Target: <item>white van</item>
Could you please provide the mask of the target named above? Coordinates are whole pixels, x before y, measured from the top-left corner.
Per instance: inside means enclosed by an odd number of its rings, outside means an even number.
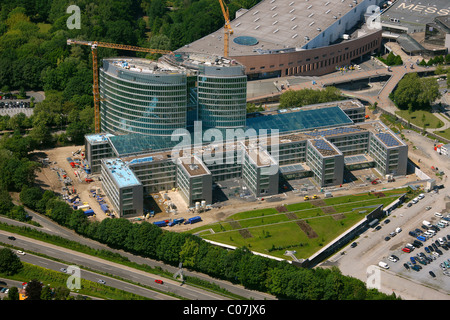
[[[443,216],[443,215],[437,212],[436,212],[433,214],[437,217],[442,218]]]
[[[441,223],[447,226],[449,225],[449,222],[445,220],[441,219],[440,222]]]
[[[380,261],[378,265],[383,268],[385,269],[389,269],[389,268],[388,264],[382,261]]]
[[[396,234],[397,233],[399,233],[403,230],[399,227],[395,229]]]
[[[430,229],[428,230],[427,231],[427,232],[432,233],[434,236],[436,233],[436,231],[435,231],[431,229]]]
[[[428,221],[424,220],[423,222],[423,226],[424,225],[428,227],[432,226],[430,225],[432,224]]]

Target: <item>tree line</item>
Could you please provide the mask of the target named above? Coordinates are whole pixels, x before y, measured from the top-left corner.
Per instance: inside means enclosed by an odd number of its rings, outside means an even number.
[[[300,268],[286,262],[282,262],[253,254],[248,248],[242,247],[235,250],[229,250],[215,246],[204,241],[199,237],[191,234],[166,231],[148,222],[134,223],[125,218],[107,219],[101,221],[89,221],[82,210],[73,210],[69,204],[61,200],[50,191],[44,191],[37,187],[24,189],[20,194],[20,198],[23,204],[49,217],[61,225],[72,229],[79,234],[105,244],[114,249],[120,249],[138,255],[158,260],[170,265],[177,266],[181,261],[185,268],[245,286],[247,288],[269,293],[283,299],[308,300],[350,300],[397,299],[396,295],[386,295],[374,289],[367,289],[365,283],[355,278],[342,275],[337,268],[327,269],[320,268],[310,269]]]

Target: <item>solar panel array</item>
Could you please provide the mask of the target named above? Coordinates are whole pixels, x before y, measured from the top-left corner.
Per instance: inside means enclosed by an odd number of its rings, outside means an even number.
[[[375,135],[387,146],[390,147],[395,146],[399,146],[400,144],[400,142],[390,134],[388,133],[379,133]]]
[[[314,146],[318,149],[329,151],[335,152],[335,151],[326,141],[319,139],[318,140],[314,140]]]

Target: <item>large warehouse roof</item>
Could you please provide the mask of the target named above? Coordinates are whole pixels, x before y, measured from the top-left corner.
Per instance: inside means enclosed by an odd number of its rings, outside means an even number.
[[[425,24],[428,23],[433,22],[435,17],[441,17],[450,14],[450,2],[447,0],[435,0],[431,1],[415,0],[398,0],[382,13],[381,20],[384,25],[391,25],[395,27],[401,27],[409,33],[424,31]]]
[[[262,0],[259,4],[244,12],[231,22],[231,27],[235,33],[230,36],[230,56],[255,54],[255,50],[277,50],[301,48],[310,40],[318,35],[359,4],[362,0]],[[223,28],[180,49],[185,52],[191,51],[219,55],[223,54],[224,32]]]

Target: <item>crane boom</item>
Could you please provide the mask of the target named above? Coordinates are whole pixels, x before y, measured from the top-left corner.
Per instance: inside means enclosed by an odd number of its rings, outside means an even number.
[[[94,100],[95,122],[95,132],[99,134],[101,130],[100,121],[100,99],[99,86],[98,77],[99,79],[98,70],[97,51],[97,47],[103,47],[116,49],[123,50],[143,52],[163,54],[173,54],[173,52],[166,50],[153,49],[134,46],[102,42],[94,41],[90,41],[67,39],[67,45],[77,44],[82,45],[86,45],[91,47],[92,56],[93,74],[93,96]]]
[[[232,28],[231,28],[229,16],[229,12],[228,8],[224,2],[224,0],[219,0],[224,18],[225,19],[224,32],[224,56],[228,58],[229,50],[229,36],[234,33],[233,32]]]

